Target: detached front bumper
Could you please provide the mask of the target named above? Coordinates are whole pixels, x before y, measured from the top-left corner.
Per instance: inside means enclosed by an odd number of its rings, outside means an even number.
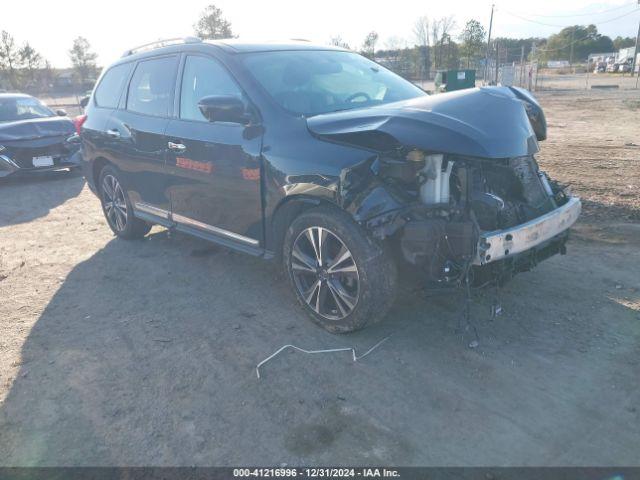
[[[523,224],[508,229],[481,233],[478,246],[478,253],[473,265],[483,265],[510,257],[534,248],[545,243],[569,229],[577,220],[581,211],[581,203],[578,197],[570,197],[567,203],[548,213]]]

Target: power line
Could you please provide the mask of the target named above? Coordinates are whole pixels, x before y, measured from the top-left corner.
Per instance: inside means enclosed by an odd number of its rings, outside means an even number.
[[[518,13],[518,15],[533,17],[558,18],[568,18],[582,16],[593,16],[611,12],[615,11],[631,6],[635,6],[637,3],[627,3],[610,9],[597,12],[585,13],[572,14],[564,15],[554,15],[534,14]]]
[[[502,10],[506,13],[527,22],[539,24],[545,26],[564,28],[574,26],[572,25],[565,25],[551,24],[542,22],[524,17],[506,10]],[[600,22],[594,23],[590,23],[597,26],[600,25],[617,20],[624,17],[640,11],[638,8],[634,8],[634,10],[630,11],[618,16]]]
[[[598,22],[589,24],[596,26],[602,25],[636,13],[640,12],[640,8],[636,8],[636,5],[640,5],[640,0],[637,0],[637,3],[630,3],[599,12],[595,13],[586,13],[571,15],[531,15],[533,16],[554,18],[586,16],[598,15],[634,6],[633,10],[624,13],[615,17]],[[571,42],[560,47],[551,49],[547,48],[536,48],[536,54],[541,53],[561,51],[571,47],[571,56],[573,56],[573,46],[578,43],[593,37],[591,33],[581,38],[575,39],[573,37],[575,27],[572,33]],[[544,23],[506,10],[502,10],[508,14],[524,21],[546,26],[562,28],[569,28],[577,26],[575,25],[563,25]],[[509,55],[509,47],[506,50],[506,60],[508,63]],[[637,43],[640,42],[640,26],[639,24],[638,38]],[[640,78],[640,71],[637,76]]]
[[[536,53],[541,52],[550,52],[563,50],[575,44],[590,38],[591,34],[581,38],[573,41],[561,47],[552,49],[548,49],[538,48],[536,49]]]

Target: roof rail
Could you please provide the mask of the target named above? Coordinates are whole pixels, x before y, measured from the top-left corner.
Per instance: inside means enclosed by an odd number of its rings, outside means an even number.
[[[122,57],[129,56],[140,51],[149,50],[166,46],[178,44],[183,44],[200,43],[203,41],[201,39],[194,37],[178,37],[172,38],[159,40],[138,46],[127,50],[123,53]]]

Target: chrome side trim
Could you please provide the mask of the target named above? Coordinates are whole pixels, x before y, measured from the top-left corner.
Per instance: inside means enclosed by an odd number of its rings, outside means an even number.
[[[241,235],[224,229],[201,222],[178,214],[172,214],[171,217],[175,222],[200,229],[224,237],[245,243],[255,247],[259,246],[259,241],[252,238]]]
[[[140,202],[136,202],[134,205],[134,209],[139,210],[146,213],[157,216],[162,218],[169,219],[170,212],[166,210],[144,203]]]
[[[528,222],[508,229],[481,233],[478,248],[478,255],[474,261],[474,265],[483,265],[530,249],[544,242],[569,229],[577,220],[581,211],[581,203],[579,198],[571,197],[568,202],[556,209]]]

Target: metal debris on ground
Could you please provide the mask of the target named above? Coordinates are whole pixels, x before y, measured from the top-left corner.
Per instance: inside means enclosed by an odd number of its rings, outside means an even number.
[[[472,331],[475,338],[468,346],[473,349],[479,346],[479,337],[477,329],[471,315],[471,306],[472,300],[470,282],[468,271],[464,277],[463,282],[464,304],[463,312],[461,317],[459,317],[458,326],[458,330],[463,340],[465,336],[465,332]]]
[[[495,279],[494,291],[494,295],[490,311],[490,316],[492,320],[502,314],[502,306],[500,300],[499,280]]]
[[[473,332],[474,339],[468,345],[469,348],[474,349],[480,345],[480,339],[477,328],[471,314],[471,309],[472,299],[469,270],[462,278],[459,285],[462,289],[464,297],[464,307],[458,321],[457,333],[459,333],[464,341],[466,332]],[[477,289],[483,288],[488,285],[493,284],[494,290],[493,296],[490,307],[490,320],[494,319],[503,314],[503,310],[501,302],[500,283],[500,278],[496,275],[492,280],[479,287],[474,287]]]
[[[353,362],[360,360],[368,355],[392,336],[390,335],[381,340],[363,354],[359,356],[356,353],[355,347],[349,347],[318,350],[306,350],[291,344],[284,345],[269,356],[256,365],[256,372],[257,378],[260,379],[260,367],[275,357],[283,351],[289,348],[305,353],[310,354],[331,353],[349,351],[352,353]]]

